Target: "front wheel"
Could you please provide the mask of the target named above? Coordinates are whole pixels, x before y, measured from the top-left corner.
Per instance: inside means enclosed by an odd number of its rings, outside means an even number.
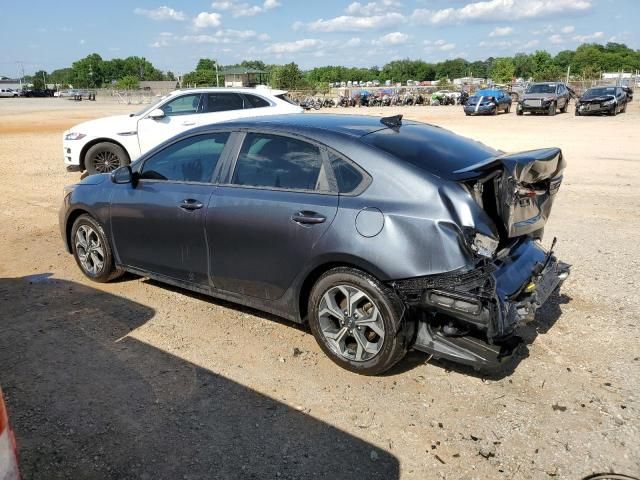
[[[550,116],[554,116],[556,113],[556,104],[552,102],[549,107],[548,111],[548,115]]]
[[[522,116],[523,114],[523,110],[520,108],[516,108],[516,113],[518,116]]]
[[[130,160],[129,156],[123,148],[113,143],[103,142],[92,146],[87,152],[85,158],[85,168],[90,175],[102,173],[110,173],[121,166],[130,164]]]
[[[560,113],[567,113],[568,108],[569,104],[569,101],[567,100],[564,105],[560,111],[562,112]]]
[[[511,112],[510,111],[511,106],[512,105],[508,104],[505,109],[505,113],[507,114]]]
[[[309,325],[316,340],[323,351],[333,362],[350,371],[366,375],[374,375],[382,373],[390,368],[403,358],[408,348],[410,330],[408,322],[403,318],[404,306],[395,293],[372,276],[353,268],[342,267],[331,270],[322,275],[312,289],[309,301]]]
[[[77,263],[84,275],[97,282],[104,283],[112,280],[122,275],[124,272],[115,266],[113,255],[110,246],[103,228],[94,218],[86,214],[78,217],[74,223],[71,232],[72,252]]]

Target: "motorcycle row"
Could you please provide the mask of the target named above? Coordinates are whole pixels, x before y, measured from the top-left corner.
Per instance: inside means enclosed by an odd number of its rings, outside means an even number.
[[[469,97],[467,92],[438,91],[429,95],[418,92],[392,93],[378,92],[374,93],[366,92],[359,92],[349,95],[340,95],[334,98],[325,98],[309,96],[298,102],[300,106],[307,110],[318,110],[322,108],[347,107],[409,106],[418,105],[428,105],[432,106],[445,105],[465,105]]]

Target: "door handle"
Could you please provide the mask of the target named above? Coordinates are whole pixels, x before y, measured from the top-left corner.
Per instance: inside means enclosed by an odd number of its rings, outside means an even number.
[[[194,121],[183,121],[182,124],[184,126],[190,126],[195,125],[196,122]]]
[[[178,205],[181,209],[185,210],[190,211],[201,209],[204,205],[203,203],[198,201],[194,199],[185,199]]]
[[[316,212],[310,211],[300,211],[292,215],[291,219],[295,222],[301,224],[317,224],[322,223],[326,221],[326,217]]]

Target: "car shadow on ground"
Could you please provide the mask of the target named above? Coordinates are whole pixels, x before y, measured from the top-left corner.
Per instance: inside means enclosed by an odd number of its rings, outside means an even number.
[[[519,329],[517,333],[523,341],[511,357],[503,362],[499,368],[490,370],[484,369],[479,369],[442,359],[436,359],[425,353],[413,350],[409,351],[405,358],[382,375],[387,376],[401,375],[421,365],[428,363],[441,367],[447,371],[451,371],[465,375],[471,375],[479,378],[497,380],[510,376],[522,361],[529,356],[527,345],[531,345],[539,334],[545,334],[551,329],[562,313],[561,306],[570,302],[571,298],[566,295],[555,292],[538,311],[534,321]],[[205,295],[150,279],[145,279],[144,282],[173,292],[177,292],[212,304],[246,313],[293,328],[312,334],[307,324],[299,324],[265,312],[224,300]]]
[[[399,478],[399,461],[390,453],[242,385],[126,335],[154,317],[154,310],[144,305],[79,284],[41,274],[24,278],[0,278],[0,295],[2,334],[0,338],[0,379],[17,439],[23,478],[82,478],[201,479],[269,478],[300,479],[309,478],[390,479]]]

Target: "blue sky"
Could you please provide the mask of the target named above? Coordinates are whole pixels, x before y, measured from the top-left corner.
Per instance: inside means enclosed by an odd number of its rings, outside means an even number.
[[[85,1],[15,2],[8,8],[3,7],[0,19],[0,75],[16,76],[16,61],[23,61],[26,74],[42,68],[49,71],[70,65],[74,61],[94,52],[106,59],[134,55],[145,57],[160,69],[181,73],[191,71],[200,57],[216,58],[223,64],[235,63],[244,59],[260,59],[268,63],[297,62],[303,69],[321,65],[380,66],[393,59],[418,58],[433,62],[456,57],[472,60],[544,49],[553,52],[574,48],[581,43],[616,41],[640,49],[640,0],[417,0],[340,1],[248,0],[239,1],[115,0],[98,4]]]

